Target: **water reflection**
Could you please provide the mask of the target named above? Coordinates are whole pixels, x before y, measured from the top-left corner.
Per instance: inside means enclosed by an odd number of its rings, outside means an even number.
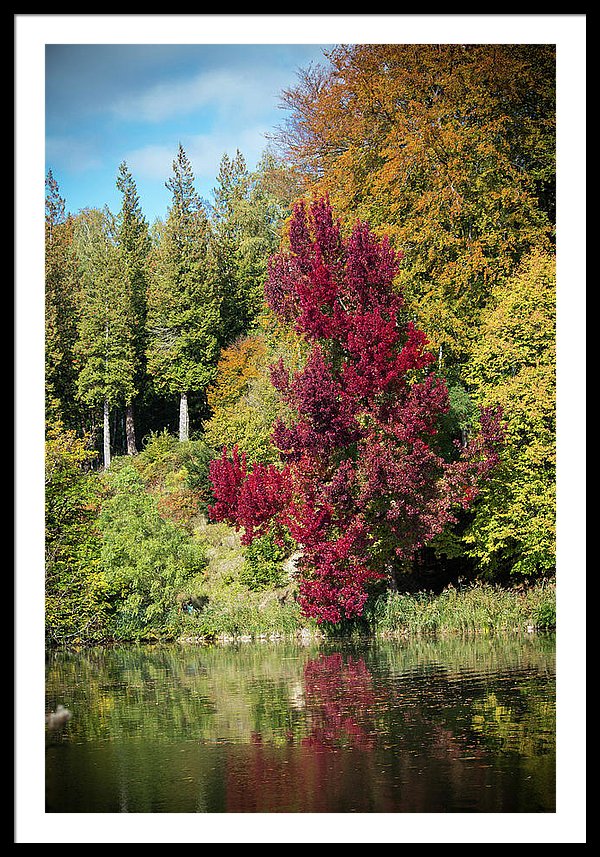
[[[83,653],[52,653],[47,666],[47,711],[64,704],[74,714],[60,733],[47,733],[46,810],[55,812],[553,812],[555,808],[555,640],[550,636],[516,640],[460,640],[295,646],[287,643],[220,648],[164,646],[93,650]]]

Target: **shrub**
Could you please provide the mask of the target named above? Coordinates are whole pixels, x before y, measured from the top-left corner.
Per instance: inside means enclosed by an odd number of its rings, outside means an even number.
[[[155,498],[146,491],[143,480],[131,464],[107,475],[111,495],[103,507],[99,522],[102,534],[101,560],[113,609],[110,626],[114,634],[120,637],[143,637],[149,634],[171,634],[177,627],[178,604],[177,595],[193,578],[201,573],[206,564],[205,549],[180,528],[162,518]]]
[[[259,590],[281,586],[285,584],[286,580],[283,563],[287,555],[286,546],[277,543],[271,535],[266,535],[254,540],[246,549],[245,560],[240,573],[240,581],[250,589]]]
[[[89,469],[96,453],[89,448],[86,438],[77,438],[74,432],[56,426],[49,429],[45,449],[45,630],[48,643],[82,642],[88,640],[100,640],[104,636],[106,622],[105,595],[106,583],[100,563],[101,542],[97,522],[101,493],[98,476]]]

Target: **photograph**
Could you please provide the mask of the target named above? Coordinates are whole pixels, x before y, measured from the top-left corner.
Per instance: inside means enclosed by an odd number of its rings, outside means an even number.
[[[585,843],[585,15],[57,15],[15,15],[15,842]]]

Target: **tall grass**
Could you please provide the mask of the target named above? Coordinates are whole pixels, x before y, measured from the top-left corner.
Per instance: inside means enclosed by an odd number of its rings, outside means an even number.
[[[256,594],[248,592],[233,597],[211,600],[206,608],[196,617],[183,620],[181,636],[194,635],[211,639],[215,638],[248,636],[254,638],[275,635],[286,637],[293,636],[308,623],[302,618],[299,607],[295,602],[280,604],[276,599],[262,604]]]
[[[244,592],[230,593],[228,597],[221,593],[198,615],[183,621],[182,636],[196,635],[211,639],[246,636],[254,638],[273,634],[283,637],[293,637],[304,627],[313,633],[318,630],[331,638],[354,635],[378,637],[428,637],[458,635],[489,635],[501,633],[524,633],[528,631],[554,629],[556,622],[555,584],[545,582],[526,589],[508,589],[480,582],[460,591],[450,586],[438,595],[430,592],[408,593],[389,592],[373,602],[359,623],[347,623],[343,626],[322,625],[319,629],[314,620],[303,619],[297,602],[280,603],[275,599],[261,602],[259,593]]]
[[[372,632],[378,636],[394,636],[439,635],[457,633],[477,633],[522,632],[555,628],[556,622],[556,595],[554,583],[543,582],[526,589],[508,589],[481,582],[460,590],[449,587],[439,594],[424,592],[414,594],[391,592],[381,596],[371,605],[367,619]]]

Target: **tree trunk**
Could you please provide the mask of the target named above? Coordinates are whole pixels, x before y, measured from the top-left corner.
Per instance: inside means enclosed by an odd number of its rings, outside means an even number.
[[[109,406],[108,399],[104,399],[103,437],[104,455],[104,470],[107,470],[110,466],[110,434],[109,411]]]
[[[128,455],[137,455],[133,409],[133,405],[130,401],[126,406],[125,423],[127,450]]]
[[[188,404],[187,393],[182,393],[180,397],[179,422],[179,441],[187,441],[189,438],[189,423]]]

